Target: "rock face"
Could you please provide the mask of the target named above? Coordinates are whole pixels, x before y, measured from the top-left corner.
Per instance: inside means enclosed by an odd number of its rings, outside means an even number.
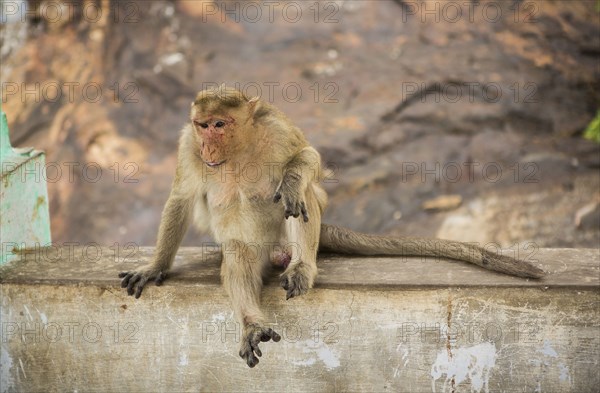
[[[598,225],[575,226],[574,215],[598,198],[600,157],[599,145],[583,140],[580,134],[599,107],[600,24],[594,1],[481,2],[468,6],[459,2],[364,1],[358,2],[289,2],[267,7],[261,3],[194,1],[113,2],[106,0],[62,7],[74,11],[60,16],[41,1],[36,18],[29,13],[26,29],[19,20],[2,25],[3,109],[7,113],[14,146],[32,145],[46,151],[54,242],[154,244],[162,206],[167,197],[174,172],[178,131],[186,120],[190,102],[196,90],[223,82],[273,102],[294,119],[320,151],[332,174],[326,185],[331,197],[326,221],[369,232],[446,237],[468,241],[497,242],[504,247],[519,242],[534,242],[540,246],[597,246],[600,236]],[[422,210],[423,201],[454,194],[463,200],[459,207],[432,212]],[[208,238],[191,231],[183,244],[195,244]]]

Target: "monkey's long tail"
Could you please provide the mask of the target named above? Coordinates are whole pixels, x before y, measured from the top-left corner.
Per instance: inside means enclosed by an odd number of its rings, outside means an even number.
[[[490,270],[496,271],[515,276],[531,278],[540,278],[545,275],[544,271],[528,262],[499,254],[471,244],[447,240],[411,237],[386,237],[355,232],[349,229],[326,224],[322,224],[321,229],[319,250],[341,253],[364,255],[385,255],[442,257],[469,262]]]

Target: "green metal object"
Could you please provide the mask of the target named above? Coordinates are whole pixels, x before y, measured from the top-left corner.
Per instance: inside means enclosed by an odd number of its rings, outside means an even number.
[[[19,258],[13,251],[19,249],[51,245],[49,212],[45,168],[45,153],[31,148],[12,148],[10,144],[8,124],[5,113],[1,111],[0,147],[0,241],[1,245],[0,258],[0,264]]]

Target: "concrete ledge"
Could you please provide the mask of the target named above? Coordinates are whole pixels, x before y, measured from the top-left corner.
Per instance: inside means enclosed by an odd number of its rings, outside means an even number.
[[[600,250],[540,249],[533,256],[550,275],[541,281],[524,280],[489,272],[463,263],[425,258],[351,258],[343,256],[322,256],[317,285],[308,295],[285,302],[285,292],[277,286],[276,272],[268,278],[263,295],[263,309],[274,327],[283,337],[280,343],[262,343],[263,356],[255,369],[249,369],[237,355],[240,335],[219,280],[218,259],[202,248],[181,248],[171,278],[161,287],[147,286],[141,299],[136,301],[121,290],[116,273],[148,262],[153,249],[141,248],[128,258],[129,250],[77,248],[31,254],[0,269],[1,321],[2,329],[0,391],[96,391],[100,392],[141,391],[447,391],[598,391],[600,348]]]

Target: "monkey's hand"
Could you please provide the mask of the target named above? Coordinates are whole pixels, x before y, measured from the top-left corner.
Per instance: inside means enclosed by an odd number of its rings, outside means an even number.
[[[273,200],[275,204],[282,200],[284,207],[285,217],[287,220],[290,216],[297,218],[302,215],[304,222],[308,222],[309,217],[307,212],[305,203],[303,200],[301,186],[302,183],[300,175],[291,171],[287,171],[276,190]]]
[[[166,273],[158,270],[152,265],[147,265],[149,266],[142,267],[134,271],[120,272],[118,276],[122,278],[121,285],[122,288],[127,288],[127,292],[130,296],[135,294],[136,299],[140,297],[143,289],[146,284],[150,279],[154,279],[155,285],[160,286],[166,278]]]
[[[275,332],[270,328],[264,328],[255,323],[245,326],[239,354],[246,362],[248,366],[251,368],[255,367],[259,362],[257,356],[261,358],[262,353],[258,346],[259,342],[266,342],[272,339],[275,343],[281,340],[281,336]]]

